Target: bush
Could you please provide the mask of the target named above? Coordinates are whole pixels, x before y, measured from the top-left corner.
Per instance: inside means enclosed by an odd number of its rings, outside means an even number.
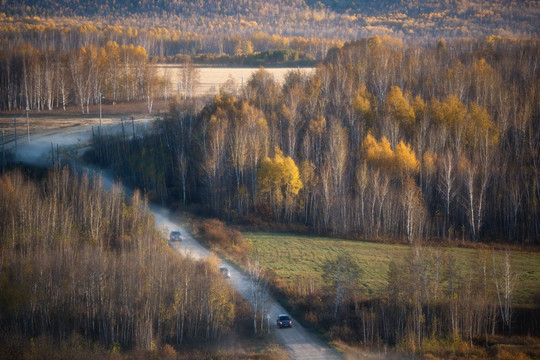
[[[244,240],[241,233],[237,230],[229,227],[224,223],[217,219],[207,219],[198,224],[197,228],[197,232],[199,236],[211,249],[223,252],[240,261],[244,259],[251,250],[251,245]]]
[[[221,221],[217,219],[209,219],[203,221],[198,227],[198,232],[203,238],[210,246],[214,245],[218,245],[221,247],[225,247],[234,245],[239,243],[243,241],[242,235],[238,230],[229,228]]]

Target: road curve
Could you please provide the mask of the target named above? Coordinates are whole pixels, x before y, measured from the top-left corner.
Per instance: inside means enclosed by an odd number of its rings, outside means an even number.
[[[288,351],[292,359],[305,360],[325,360],[342,359],[339,353],[332,349],[319,339],[304,328],[292,317],[293,327],[279,330],[275,324],[275,320],[279,314],[287,312],[276,300],[269,298],[269,311],[271,330]],[[52,165],[51,158],[51,143],[63,146],[83,146],[92,138],[92,130],[87,127],[81,127],[77,130],[72,128],[66,133],[51,132],[37,136],[29,143],[19,144],[16,160],[22,163],[47,167]],[[159,228],[165,231],[176,229],[180,230],[184,236],[183,240],[172,245],[177,251],[197,259],[210,256],[210,251],[195,240],[185,229],[181,224],[170,216],[169,211],[159,206],[151,205],[150,209],[155,216],[156,224]],[[248,302],[250,301],[249,290],[250,283],[247,276],[233,264],[222,259],[222,264],[230,269],[231,273],[230,283]],[[112,182],[108,175],[101,171],[104,183],[108,188]],[[96,172],[96,168],[91,170]]]
[[[308,331],[293,318],[293,328],[278,329],[274,322],[279,314],[287,313],[286,311],[275,299],[269,298],[269,306],[270,326],[277,339],[285,346],[293,359],[304,360],[322,360],[343,359],[340,355]],[[157,226],[168,230],[180,230],[184,236],[183,241],[171,244],[175,249],[180,252],[197,259],[210,256],[210,251],[199,243],[183,228],[181,224],[174,220],[168,215],[168,211],[156,206],[151,206],[151,210],[155,217]],[[231,262],[221,259],[222,265],[229,268],[231,272],[230,284],[249,302],[250,300],[250,281],[244,272],[237,269]]]

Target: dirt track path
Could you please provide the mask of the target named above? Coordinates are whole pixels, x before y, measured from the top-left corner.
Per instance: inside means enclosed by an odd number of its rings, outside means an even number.
[[[329,360],[342,358],[337,352],[329,347],[303,327],[293,318],[293,328],[279,329],[275,326],[275,320],[279,314],[287,312],[277,301],[270,299],[269,313],[271,328],[279,341],[283,344],[290,354],[292,359],[307,360]],[[69,130],[53,131],[33,137],[30,143],[23,143],[18,146],[17,160],[25,163],[47,167],[52,165],[51,154],[51,143],[64,147],[83,146],[92,139],[92,128],[82,126],[78,128],[70,128]],[[165,231],[179,229],[184,235],[184,240],[173,245],[176,250],[194,258],[202,258],[210,255],[210,251],[204,247],[188,234],[178,221],[174,220],[166,209],[156,206],[151,206],[151,210],[155,216],[157,226]],[[245,274],[228,261],[222,260],[222,264],[230,269],[231,275],[230,283],[249,303],[249,280]],[[110,177],[102,173],[105,185],[111,185]],[[122,131],[117,128],[116,130],[111,129],[107,131]]]
[[[278,339],[287,349],[293,359],[306,360],[342,359],[337,352],[326,345],[314,335],[309,332],[292,317],[293,324],[292,328],[279,329],[275,324],[276,317],[280,314],[286,313],[286,311],[275,299],[269,299],[269,305],[270,327]],[[176,250],[194,258],[201,258],[210,256],[210,251],[197,242],[180,224],[169,217],[168,212],[158,207],[150,207],[155,216],[157,226],[164,228],[168,230],[177,229],[181,231],[185,239],[181,242],[177,242],[172,245]],[[230,269],[231,273],[230,283],[249,303],[249,289],[250,283],[246,275],[231,263],[222,259],[222,264]]]

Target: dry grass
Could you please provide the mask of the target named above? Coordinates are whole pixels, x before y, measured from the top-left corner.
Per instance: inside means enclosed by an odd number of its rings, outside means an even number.
[[[65,111],[61,109],[34,111],[29,112],[29,122],[30,134],[43,131],[81,126],[95,126],[99,125],[99,105],[90,105],[88,114],[81,114],[80,107],[73,105],[67,107]],[[107,103],[102,104],[102,124],[119,123],[122,119],[125,121],[133,118],[137,120],[161,116],[169,110],[169,100],[159,100],[154,103],[153,111],[153,115],[148,115],[147,107],[145,102],[115,103],[117,104]],[[15,111],[7,112],[0,112],[0,129],[5,131],[6,136],[12,135],[14,131],[14,116],[17,120],[17,132],[21,134],[26,134],[26,119],[25,114],[21,111]]]
[[[397,353],[393,351],[386,346],[382,344],[380,347],[369,350],[365,348],[361,347],[352,346],[341,341],[335,341],[331,343],[335,347],[342,353],[345,360],[378,360],[382,359],[389,360],[398,360],[418,359],[418,357],[412,356],[407,355],[402,353]]]
[[[195,95],[205,95],[217,93],[220,87],[226,82],[232,78],[236,87],[240,87],[244,83],[245,85],[253,73],[259,70],[258,68],[244,68],[222,67],[198,67],[199,71],[199,85],[195,90]],[[180,74],[182,67],[179,65],[158,65],[158,74],[167,78],[171,79],[172,91],[177,93]],[[273,75],[278,84],[282,84],[286,74],[290,71],[298,69],[296,68],[266,68],[264,69]],[[313,68],[304,68],[300,69],[303,73],[310,73]]]

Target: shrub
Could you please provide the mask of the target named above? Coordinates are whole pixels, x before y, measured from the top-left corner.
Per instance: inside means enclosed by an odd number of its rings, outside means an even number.
[[[239,243],[243,240],[241,233],[237,230],[229,228],[221,221],[217,219],[209,219],[203,221],[198,227],[198,232],[203,238],[210,246],[214,245],[218,245],[222,247],[231,246]]]
[[[237,230],[229,227],[224,223],[217,219],[207,219],[198,224],[197,231],[199,236],[211,249],[220,251],[226,253],[235,259],[240,261],[244,259],[251,250],[251,245],[243,239],[242,234]]]

